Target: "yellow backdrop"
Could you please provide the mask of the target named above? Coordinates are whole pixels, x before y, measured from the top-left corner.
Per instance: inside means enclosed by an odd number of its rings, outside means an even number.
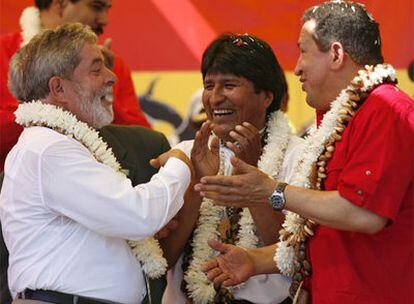
[[[156,99],[164,102],[175,108],[182,117],[186,117],[189,100],[195,91],[202,88],[201,74],[197,71],[185,71],[175,72],[167,71],[165,72],[133,72],[132,76],[136,90],[138,95],[144,94],[153,79],[158,79],[152,96]],[[299,130],[305,125],[312,121],[314,117],[314,111],[305,103],[305,95],[301,88],[298,78],[289,70],[286,75],[288,81],[290,98],[289,102],[288,115],[295,130]],[[410,96],[414,96],[414,84],[409,78],[406,70],[398,70],[397,74],[399,82],[398,86]],[[173,128],[167,123],[159,122],[155,122],[152,127],[168,136],[173,133]]]

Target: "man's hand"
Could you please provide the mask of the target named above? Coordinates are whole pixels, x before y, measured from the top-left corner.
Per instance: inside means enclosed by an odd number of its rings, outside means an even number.
[[[167,238],[170,234],[173,231],[178,228],[179,223],[177,219],[173,218],[160,230],[154,235],[154,238],[158,240],[165,238]]]
[[[221,254],[207,262],[203,267],[203,269],[207,274],[208,279],[212,281],[216,284],[222,284],[227,287],[239,284],[245,281],[255,274],[255,268],[254,263],[247,251],[239,247],[232,245],[224,244],[215,240],[209,240],[208,243],[212,249],[220,252]]]
[[[243,207],[241,208],[249,207],[262,206],[267,203],[268,197],[272,194],[276,187],[278,182],[257,168],[247,164],[241,160],[235,157],[231,157],[231,162],[234,168],[234,175],[230,176],[207,176],[202,178],[200,183],[195,185],[194,189],[200,192],[200,195],[213,200],[213,203],[219,205],[226,206]]]
[[[198,182],[201,177],[208,175],[213,175],[217,174],[219,167],[219,142],[217,137],[214,137],[211,142],[209,147],[208,143],[209,141],[211,130],[211,123],[207,120],[196,134],[191,154],[191,159],[194,167],[196,180]]]
[[[237,157],[241,159],[245,162],[253,166],[257,166],[257,163],[261,154],[261,139],[259,130],[255,126],[245,121],[242,125],[237,125],[234,130],[228,134],[234,139],[234,142],[226,142],[227,147],[233,151]]]
[[[154,167],[155,168],[159,168],[165,165],[169,158],[174,157],[175,157],[186,163],[188,167],[189,167],[192,174],[193,175],[194,170],[190,160],[189,159],[184,152],[178,149],[172,149],[160,155],[156,158],[150,160],[150,165]]]

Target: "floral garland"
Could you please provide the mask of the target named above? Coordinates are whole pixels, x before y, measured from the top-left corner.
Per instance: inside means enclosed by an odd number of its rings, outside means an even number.
[[[15,112],[16,122],[24,127],[39,126],[47,127],[75,139],[87,148],[97,161],[110,167],[116,172],[123,175],[121,168],[112,151],[102,139],[97,132],[85,123],[80,121],[71,113],[53,105],[49,104],[45,104],[39,101],[33,101],[20,104]],[[157,240],[151,237],[142,240],[136,241],[127,241],[134,255],[141,264],[146,274],[151,278],[156,278],[166,273],[167,263]]]
[[[22,31],[22,41],[21,46],[23,46],[27,44],[31,39],[33,37],[40,32],[41,28],[40,13],[38,8],[31,6],[33,7],[27,7],[23,12],[20,18],[20,24]]]
[[[353,79],[348,87],[341,91],[339,95],[331,104],[330,111],[325,114],[320,126],[311,130],[310,136],[306,139],[301,158],[296,166],[292,184],[300,187],[321,189],[322,182],[326,177],[325,169],[327,162],[333,155],[335,142],[341,140],[343,131],[357,109],[375,87],[385,82],[392,83],[397,83],[395,72],[392,66],[387,64],[379,64],[375,66],[365,66],[365,69],[358,71],[358,75]],[[305,260],[306,242],[309,237],[313,236],[316,223],[309,219],[305,219],[293,212],[287,212],[285,220],[279,233],[279,242],[275,253],[274,260],[281,273],[288,276],[293,276],[291,295],[296,294],[304,275],[308,277],[311,273],[310,263]],[[317,180],[316,185],[312,185],[312,175],[315,163],[317,170]]]
[[[203,264],[215,255],[215,251],[208,246],[206,240],[219,238],[218,226],[225,214],[225,207],[217,206],[213,205],[212,201],[204,198],[200,208],[200,214],[197,227],[194,232],[194,236],[192,241],[193,255],[187,271],[184,276],[187,287],[189,297],[193,299],[194,303],[209,303],[213,302],[216,292],[212,282],[208,280],[206,275],[201,269]],[[270,175],[276,178],[279,174],[284,158],[285,152],[289,142],[289,137],[291,130],[287,120],[281,111],[277,111],[272,114],[267,124],[268,136],[262,155],[258,163],[258,167]],[[244,208],[239,223],[240,228],[238,234],[238,240],[237,245],[246,248],[256,248],[259,243],[259,239],[256,234],[256,228],[252,217],[248,208]],[[219,174],[224,174],[224,160],[221,155]]]

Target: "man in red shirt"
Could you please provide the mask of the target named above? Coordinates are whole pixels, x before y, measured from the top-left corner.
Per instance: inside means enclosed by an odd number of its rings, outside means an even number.
[[[292,277],[291,295],[301,303],[414,303],[414,267],[414,191],[413,187],[414,151],[414,101],[395,86],[395,71],[388,64],[382,64],[381,41],[378,25],[361,4],[342,1],[322,3],[306,11],[298,43],[300,54],[294,73],[299,76],[309,104],[317,110],[319,128],[313,131],[308,139],[291,185],[276,180],[236,158],[232,160],[237,175],[206,177],[195,187],[204,196],[214,200],[215,204],[254,208],[258,205],[270,203],[275,211],[285,210],[286,218],[277,245],[248,251],[212,240],[209,245],[223,253],[205,266],[209,279],[227,286],[238,284],[252,275],[279,271]]]
[[[111,0],[67,0],[63,1],[47,0],[35,0],[36,7],[30,7],[25,9],[20,19],[21,31],[4,35],[0,37],[0,65],[1,65],[0,76],[0,172],[3,171],[4,163],[7,154],[17,141],[22,129],[15,121],[14,112],[17,108],[18,102],[12,96],[7,87],[8,78],[9,62],[13,54],[19,49],[21,45],[27,44],[29,40],[43,28],[51,28],[67,22],[78,22],[89,25],[98,34],[102,34],[104,28],[108,23],[108,12],[111,6]],[[113,59],[113,70],[118,80],[114,87],[114,102],[113,106],[114,112],[114,124],[129,125],[138,125],[149,127],[150,126],[137,101],[129,69],[119,57],[115,56]]]

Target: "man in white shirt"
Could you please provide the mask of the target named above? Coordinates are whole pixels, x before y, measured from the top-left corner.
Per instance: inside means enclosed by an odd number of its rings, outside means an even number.
[[[146,271],[156,273],[162,272],[162,259],[152,239],[147,239],[163,227],[177,212],[183,204],[183,195],[190,182],[192,167],[187,157],[180,151],[172,150],[152,161],[154,166],[163,166],[150,182],[133,187],[122,171],[111,151],[92,128],[98,129],[112,121],[112,86],[116,80],[115,76],[104,64],[104,60],[95,35],[89,28],[79,24],[69,24],[45,31],[32,39],[30,43],[17,52],[11,61],[9,89],[20,102],[15,120],[25,128],[17,143],[6,159],[4,181],[0,197],[0,216],[4,238],[10,254],[8,275],[10,290],[21,299],[15,302],[28,302],[32,299],[49,303],[140,303],[146,292],[140,261]],[[146,239],[141,242],[126,242],[127,239],[136,241]]]

